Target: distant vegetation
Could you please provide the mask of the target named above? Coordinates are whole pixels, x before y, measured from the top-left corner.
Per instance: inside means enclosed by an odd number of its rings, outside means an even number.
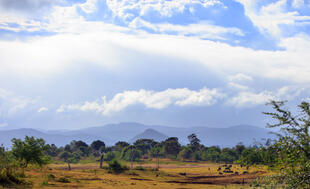
[[[62,161],[67,163],[69,171],[71,168],[70,164],[75,163],[87,159],[94,159],[98,160],[98,167],[102,168],[102,161],[109,161],[108,165],[112,171],[119,172],[128,168],[119,164],[119,160],[133,162],[137,162],[148,159],[155,159],[159,162],[159,158],[166,158],[184,161],[203,161],[229,163],[237,163],[243,166],[250,166],[255,164],[266,165],[274,169],[280,170],[280,174],[271,178],[274,182],[258,182],[257,185],[270,185],[270,183],[283,184],[289,188],[310,188],[310,139],[309,135],[310,119],[310,110],[309,103],[303,102],[298,106],[301,111],[299,116],[295,116],[289,111],[283,108],[284,102],[277,102],[273,101],[270,103],[275,111],[274,113],[267,112],[265,114],[272,117],[276,122],[267,126],[272,127],[281,127],[283,132],[278,134],[277,140],[266,139],[264,143],[258,143],[251,146],[246,146],[240,143],[231,148],[221,148],[217,146],[205,146],[200,143],[200,140],[195,133],[188,135],[188,145],[182,146],[179,142],[177,137],[171,137],[161,142],[157,142],[151,139],[138,139],[132,144],[122,141],[117,142],[114,146],[106,146],[104,142],[99,140],[94,141],[89,145],[82,141],[73,141],[63,147],[58,147],[53,144],[45,144],[44,139],[36,139],[32,137],[27,137],[23,140],[17,139],[12,140],[12,148],[9,152],[2,147],[0,149],[0,183],[21,183],[23,178],[20,172],[30,164],[35,164],[39,166],[43,166],[51,161]]]

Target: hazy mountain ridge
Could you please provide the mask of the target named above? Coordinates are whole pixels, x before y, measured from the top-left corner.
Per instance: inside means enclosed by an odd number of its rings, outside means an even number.
[[[153,139],[155,141],[160,142],[165,140],[169,137],[168,136],[153,129],[146,129],[144,132],[137,135],[128,142],[133,143],[137,140],[140,139]]]
[[[246,145],[253,145],[254,139],[258,141],[263,138],[272,138],[273,135],[268,134],[269,130],[262,128],[249,125],[239,125],[226,128],[213,128],[203,127],[181,128],[156,125],[145,125],[138,123],[121,123],[117,124],[109,124],[102,126],[70,131],[40,131],[33,129],[22,129],[4,130],[0,131],[0,143],[7,147],[10,146],[12,138],[23,138],[27,135],[30,136],[39,137],[45,139],[47,143],[51,144],[53,143],[59,146],[63,146],[73,140],[82,140],[88,143],[98,139],[103,141],[108,145],[112,145],[119,141],[135,142],[133,140],[140,136],[147,136],[149,135],[144,133],[149,129],[151,129],[160,136],[161,134],[170,137],[178,137],[181,144],[188,144],[187,136],[194,132],[201,140],[202,143],[206,145],[217,145],[223,147],[230,147],[235,145],[240,142],[244,143]]]

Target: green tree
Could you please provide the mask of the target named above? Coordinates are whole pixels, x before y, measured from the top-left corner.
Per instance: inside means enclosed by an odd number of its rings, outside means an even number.
[[[218,161],[220,161],[220,157],[221,149],[217,146],[210,146],[212,147],[208,147],[203,151],[202,155],[202,159],[206,161],[220,162]]]
[[[191,159],[193,154],[192,148],[188,147],[183,147],[183,149],[179,152],[178,157],[179,158],[183,160],[187,159]]]
[[[241,164],[246,165],[259,164],[263,163],[263,159],[262,154],[260,149],[258,148],[251,147],[251,148],[244,149],[242,152],[240,159]]]
[[[100,156],[100,162],[99,167],[101,168],[103,167],[102,163],[103,165],[104,154],[105,148],[105,144],[104,142],[100,140],[95,140],[97,141],[93,141],[91,145],[91,147],[93,151],[93,155],[96,156]]]
[[[56,157],[58,154],[59,150],[55,144],[50,144],[52,145],[47,144],[46,146],[46,150],[45,151],[49,156]]]
[[[176,137],[171,137],[167,139],[166,139],[163,144],[164,151],[165,155],[175,158],[181,150],[181,146],[178,141],[178,138]]]
[[[141,150],[138,149],[134,146],[129,146],[124,148],[121,155],[122,159],[126,160],[127,161],[137,161],[142,157],[142,153]]]
[[[296,116],[290,111],[284,107],[285,103],[284,101],[272,101],[267,105],[271,105],[274,111],[275,112],[264,112],[264,114],[270,116],[276,122],[267,124],[268,127],[273,128],[280,128],[282,132],[278,133],[277,132],[278,140],[275,142],[274,147],[278,153],[279,165],[284,168],[282,174],[282,178],[289,188],[310,188],[310,138],[309,134],[310,120],[310,103],[303,101],[297,107],[299,112]]]
[[[148,151],[149,150],[157,144],[157,142],[156,142],[152,139],[138,139],[134,144],[134,146],[142,152],[142,154],[146,154]]]
[[[23,170],[22,172],[18,172],[18,165],[15,158],[11,152],[4,150],[6,149],[2,146],[0,146],[0,185],[2,185],[4,189],[5,188],[10,185],[23,183],[21,182],[25,181],[21,178],[21,175],[23,175]]]
[[[160,143],[157,144],[152,148],[149,150],[149,153],[150,157],[157,158],[157,169],[159,169],[159,158],[163,156],[163,152],[162,147]]]
[[[105,143],[104,142],[100,140],[95,140],[97,141],[93,141],[91,145],[92,150],[97,151],[101,150],[105,147]]]
[[[238,143],[234,148],[234,149],[236,152],[238,156],[239,157],[240,157],[242,153],[246,148],[242,143]]]
[[[108,152],[104,154],[104,160],[106,161],[110,161],[116,157],[115,153],[113,152]]]
[[[187,137],[190,143],[189,144],[190,147],[192,148],[193,152],[197,152],[195,151],[200,150],[201,147],[200,140],[194,132],[193,134],[192,134]]]
[[[119,151],[120,153],[123,149],[124,148],[128,146],[130,146],[130,144],[124,141],[120,141],[116,143],[113,148],[114,151]]]
[[[227,148],[223,148],[221,152],[220,157],[221,161],[225,162],[226,163],[231,163],[237,159],[237,155],[236,151],[232,150],[234,149]]]
[[[47,164],[49,159],[47,155],[44,153],[46,149],[45,141],[43,139],[39,138],[40,139],[35,139],[34,137],[30,137],[26,136],[24,140],[24,141],[14,138],[12,140],[12,153],[21,164],[22,167],[27,167],[29,163],[37,164],[40,166]]]
[[[63,160],[67,163],[68,167],[68,170],[72,170],[71,169],[70,163],[77,163],[80,159],[81,158],[80,154],[76,153],[78,152],[73,152],[73,153],[66,151],[64,151],[59,154],[59,158]]]

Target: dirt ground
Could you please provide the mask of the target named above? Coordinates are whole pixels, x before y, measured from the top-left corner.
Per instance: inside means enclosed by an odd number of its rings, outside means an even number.
[[[21,188],[105,188],[124,188],[128,189],[133,188],[141,188],[145,189],[149,188],[168,189],[179,188],[177,189],[198,188],[208,188],[212,189],[229,188],[251,188],[249,184],[252,180],[258,177],[270,174],[265,167],[252,167],[248,168],[237,165],[232,165],[231,169],[234,173],[223,173],[224,168],[222,164],[202,163],[188,163],[184,164],[176,163],[160,164],[160,169],[158,171],[154,169],[158,164],[151,162],[150,163],[138,164],[134,164],[134,167],[141,166],[145,168],[145,170],[135,170],[131,169],[120,174],[112,173],[108,170],[104,169],[99,169],[97,163],[79,164],[71,164],[72,170],[68,172],[66,164],[51,164],[47,167],[42,169],[35,168],[31,168],[26,171],[27,181],[32,183],[32,185],[20,187]],[[130,168],[130,163],[126,165]],[[220,166],[222,170],[218,170]]]

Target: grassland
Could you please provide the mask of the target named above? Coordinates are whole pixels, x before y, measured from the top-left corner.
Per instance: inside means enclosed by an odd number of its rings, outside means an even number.
[[[114,173],[107,169],[102,169],[98,168],[99,164],[95,162],[84,162],[71,165],[72,170],[68,172],[66,164],[50,164],[46,167],[42,168],[29,168],[25,170],[26,180],[31,185],[21,186],[17,188],[105,188],[124,188],[128,189],[133,188],[156,188],[161,189],[184,188],[208,188],[212,189],[229,188],[251,188],[249,183],[255,178],[272,174],[265,166],[258,166],[246,168],[239,165],[232,165],[231,170],[235,173],[222,173],[224,168],[222,164],[191,162],[184,162],[165,160],[161,160],[159,170],[156,169],[157,165],[156,161],[147,161],[140,163],[135,163],[132,169],[130,169],[118,174]],[[131,163],[121,162],[129,167],[131,167]],[[219,172],[218,167],[223,167]]]

